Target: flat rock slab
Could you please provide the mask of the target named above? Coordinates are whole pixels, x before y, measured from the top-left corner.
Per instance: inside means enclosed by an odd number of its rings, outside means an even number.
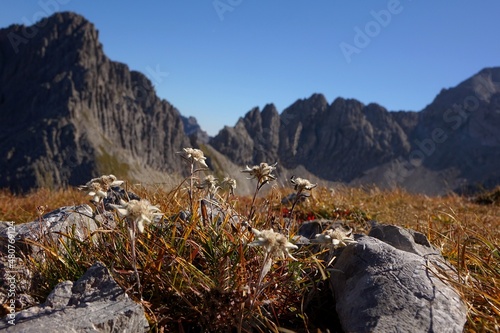
[[[30,254],[37,253],[41,248],[35,244],[41,242],[52,242],[57,244],[57,237],[65,237],[60,234],[71,232],[77,240],[83,241],[88,238],[98,227],[94,218],[92,209],[88,204],[76,206],[67,206],[59,208],[42,216],[39,220],[15,225],[15,234],[16,244],[24,254]],[[0,224],[0,243],[5,243],[8,237],[7,232],[7,225],[5,222]],[[63,246],[59,246],[61,250],[64,250]]]
[[[16,314],[15,325],[9,325],[5,319],[0,324],[0,330],[7,332],[35,332],[40,333],[65,332],[144,332],[148,330],[149,326],[142,307],[130,299],[119,285],[114,281],[107,268],[101,263],[95,263],[77,282],[66,281],[58,284],[48,297],[45,303],[22,311]]]
[[[358,243],[347,246],[338,257],[331,271],[331,282],[336,302],[336,308],[343,330],[349,332],[462,332],[466,321],[466,308],[457,292],[438,278],[434,272],[436,267],[425,256],[436,252],[430,248],[427,250],[422,247],[428,247],[423,240],[417,245],[411,244],[414,234],[400,233],[391,228],[386,230],[391,236],[392,244],[401,245],[404,251],[374,237],[362,236],[357,239]],[[426,254],[423,256],[413,252]]]

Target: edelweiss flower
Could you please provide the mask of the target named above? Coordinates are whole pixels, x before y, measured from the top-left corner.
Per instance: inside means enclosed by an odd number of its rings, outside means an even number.
[[[298,192],[300,192],[305,191],[303,190],[309,191],[316,187],[318,185],[316,184],[312,184],[309,180],[297,177],[298,178],[294,178],[292,175],[292,179],[291,177],[290,182],[294,185],[294,189]]]
[[[315,235],[315,239],[312,240],[313,243],[317,243],[326,245],[335,248],[344,247],[349,244],[358,243],[353,239],[352,230],[346,231],[342,230],[342,228],[336,228],[334,229],[327,229],[324,233]]]
[[[297,260],[288,252],[292,249],[298,249],[297,246],[289,242],[285,236],[279,233],[275,232],[271,229],[260,231],[252,227],[252,231],[255,235],[257,239],[247,245],[250,246],[261,246],[265,248],[266,253],[272,257],[276,257],[278,256],[284,258],[288,257],[294,260]]]
[[[225,190],[229,191],[232,194],[234,194],[234,190],[236,189],[236,180],[228,177],[225,177],[221,183],[221,187]]]
[[[276,179],[276,177],[272,173],[276,168],[277,163],[270,165],[264,162],[263,162],[258,165],[256,165],[251,168],[247,166],[244,170],[240,171],[244,173],[249,173],[250,177],[249,179],[255,178],[260,182],[258,183],[264,184],[268,182]]]
[[[143,199],[139,200],[131,200],[127,202],[123,200],[120,201],[120,205],[116,205],[112,204],[111,206],[116,209],[118,213],[121,217],[125,217],[130,223],[135,223],[140,233],[144,233],[144,223],[151,223],[153,219],[157,216],[162,216],[162,214],[157,206],[153,206],[148,200]]]
[[[193,148],[183,148],[183,152],[177,152],[182,155],[180,156],[185,159],[191,163],[197,162],[201,164],[203,167],[208,168],[208,166],[205,161],[206,159],[203,152],[199,149]]]
[[[196,186],[200,189],[207,189],[210,194],[215,194],[219,188],[217,179],[212,175],[208,175],[204,178],[203,182],[200,183]]]
[[[98,178],[95,178],[94,181],[96,181],[101,182],[101,183],[109,188],[110,187],[123,185],[122,184],[125,182],[121,180],[117,180],[117,177],[111,174],[109,175],[104,175]]]
[[[104,175],[100,177],[92,179],[84,185],[81,186],[77,189],[87,191],[89,195],[93,197],[92,199],[95,203],[99,203],[102,198],[107,198],[107,192],[114,186],[118,186],[122,185],[125,181],[117,180],[116,176],[112,175]]]

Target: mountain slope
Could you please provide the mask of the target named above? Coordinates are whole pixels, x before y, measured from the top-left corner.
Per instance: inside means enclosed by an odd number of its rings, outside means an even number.
[[[455,186],[482,186],[491,187],[500,183],[500,68],[486,68],[453,88],[444,90],[436,97],[434,101],[421,112],[419,124],[415,129],[414,138],[416,154],[425,155],[421,161],[423,166],[430,170],[452,170],[457,173],[458,182]]]
[[[126,65],[109,60],[104,54],[95,27],[82,17],[73,13],[57,13],[29,30],[38,32],[30,38],[25,38],[26,27],[16,25],[0,30],[0,166],[2,170],[0,186],[20,190],[41,186],[76,185],[97,174],[113,172],[118,175],[142,179],[149,177],[156,179],[181,170],[181,161],[173,154],[189,144],[178,110],[166,101],[158,98],[150,81],[142,74],[128,69]]]

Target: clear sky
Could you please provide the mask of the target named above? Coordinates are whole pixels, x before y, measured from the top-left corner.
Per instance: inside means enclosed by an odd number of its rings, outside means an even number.
[[[280,112],[299,98],[306,98],[315,93],[323,93],[330,103],[337,97],[355,98],[364,103],[376,102],[390,110],[420,110],[430,103],[439,91],[456,85],[485,67],[500,66],[500,0],[473,1],[469,0],[428,1],[416,0],[319,0],[315,1],[293,0],[167,0],[160,1],[96,0],[2,0],[0,15],[0,26],[5,27],[13,23],[32,24],[42,16],[47,16],[57,11],[73,11],[84,16],[96,25],[106,54],[112,60],[124,62],[132,69],[145,73],[155,84],[158,95],[173,104],[185,116],[195,116],[203,129],[213,136],[225,125],[233,126],[237,120],[253,107],[274,103]]]

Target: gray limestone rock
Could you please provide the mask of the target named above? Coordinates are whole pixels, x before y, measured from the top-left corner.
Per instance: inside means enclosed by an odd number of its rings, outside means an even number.
[[[29,255],[35,260],[43,261],[45,257],[44,245],[52,246],[57,245],[59,251],[63,254],[67,251],[59,240],[60,237],[68,245],[66,234],[80,241],[84,241],[90,238],[92,233],[98,226],[93,216],[93,212],[90,206],[85,204],[77,206],[65,206],[41,216],[39,220],[22,224],[14,224],[6,222],[0,222],[0,248],[10,250],[15,257],[11,259],[6,255],[0,256],[0,300],[3,305],[6,301],[10,288],[9,279],[15,280],[15,302],[17,308],[25,308],[37,303],[30,294],[32,288],[33,280],[36,275],[25,263],[24,258]]]
[[[11,325],[3,319],[0,323],[0,330],[7,332],[35,332],[39,333],[60,332],[128,332],[133,333],[147,331],[149,326],[141,305],[136,303],[129,298],[118,284],[114,281],[107,268],[101,263],[96,263],[76,282],[65,281],[58,284],[48,297],[45,303],[22,311],[16,314],[15,325]]]
[[[428,243],[424,235],[393,226],[382,226],[371,232],[385,241],[369,236],[362,236],[357,239],[358,243],[347,246],[338,257],[331,271],[331,282],[336,304],[337,313],[344,331],[349,332],[462,332],[466,321],[466,306],[457,292],[449,285],[444,283],[438,276],[439,268],[433,262],[440,256]],[[429,254],[435,258],[430,261]]]
[[[388,244],[393,246],[398,249],[419,255],[424,257],[426,256],[430,258],[437,257],[442,258],[440,251],[431,245],[425,235],[419,232],[409,229],[398,227],[399,226],[380,224],[374,224],[370,230],[368,235],[383,241]]]
[[[93,210],[88,204],[76,206],[67,206],[59,208],[40,217],[40,219],[35,221],[15,225],[15,245],[25,254],[34,254],[41,249],[35,243],[52,242],[56,242],[58,237],[66,237],[61,234],[69,232],[73,234],[78,240],[83,241],[89,237],[93,231],[97,229],[97,224],[93,216]],[[8,238],[7,233],[8,231],[7,226],[0,225],[0,244],[5,243]],[[64,251],[64,247],[60,246],[61,251]]]

